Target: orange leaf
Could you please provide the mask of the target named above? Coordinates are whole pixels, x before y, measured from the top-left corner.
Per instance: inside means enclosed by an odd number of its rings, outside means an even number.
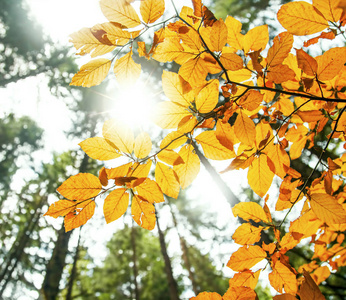
[[[252,225],[248,223],[244,223],[236,229],[235,233],[232,236],[233,240],[238,244],[244,245],[248,245],[253,244],[259,241],[261,237],[261,233],[264,227],[260,226],[258,227],[252,226]]]
[[[233,253],[230,259],[227,264],[228,267],[235,271],[243,271],[247,269],[249,269],[255,265],[259,262],[266,258],[267,254],[266,253],[261,247],[257,246],[243,246]]]
[[[261,197],[263,197],[267,192],[270,187],[273,180],[274,174],[268,165],[267,155],[263,154],[262,154],[254,160],[249,168],[248,174],[247,176],[250,187],[252,188],[255,193]]]
[[[259,270],[254,273],[253,272],[249,270],[246,270],[240,273],[236,273],[229,281],[229,285],[230,287],[241,286],[248,287],[254,290],[257,284],[258,280],[261,270]]]
[[[263,99],[263,96],[259,91],[251,90],[250,91],[246,93],[243,97],[241,97],[238,104],[244,108],[250,111],[252,111],[258,108]]]
[[[193,87],[197,87],[204,83],[206,77],[208,73],[206,66],[206,62],[200,56],[193,58],[190,59],[181,66],[179,70],[179,75],[183,77],[185,81],[186,81]]]
[[[142,183],[134,188],[134,189],[142,199],[147,201],[151,203],[157,203],[164,202],[164,197],[162,192],[158,184],[154,181],[148,178],[146,178]]]
[[[150,160],[148,160],[144,163],[134,163],[130,168],[128,176],[136,177],[140,178],[141,177],[148,177],[152,163],[152,161]]]
[[[71,212],[65,216],[64,223],[66,233],[67,232],[75,228],[79,227],[83,225],[93,216],[95,209],[96,205],[94,200],[87,200],[80,203],[76,206],[76,208],[75,212]]]
[[[227,16],[225,23],[227,27],[228,31],[228,35],[227,42],[231,47],[233,47],[238,50],[242,50],[243,48],[243,43],[244,37],[241,33],[242,23],[234,18],[230,16]]]
[[[172,166],[175,165],[182,164],[184,163],[183,159],[179,156],[179,154],[174,151],[169,149],[164,149],[166,150],[162,150],[157,156],[157,158],[168,164]]]
[[[318,66],[317,61],[303,50],[301,49],[296,49],[298,65],[299,68],[303,70],[304,73],[310,76],[315,76],[317,69]]]
[[[220,18],[219,20],[213,23],[212,28],[210,32],[210,42],[213,48],[209,50],[214,51],[221,51],[222,49],[225,45],[227,41],[228,31],[227,32],[227,27],[223,20]]]
[[[233,215],[236,217],[239,217],[247,221],[252,220],[256,222],[261,222],[259,221],[268,222],[268,219],[263,209],[258,203],[252,202],[242,202],[237,204],[232,208]]]
[[[64,216],[66,215],[73,210],[75,210],[76,203],[75,201],[67,200],[59,200],[50,205],[50,206],[48,210],[44,215],[45,216],[52,216],[50,217],[56,218],[60,216]]]
[[[155,173],[155,179],[158,184],[163,192],[165,194],[168,196],[176,199],[178,197],[180,188],[178,177],[173,169],[159,162],[156,164]]]
[[[342,13],[342,9],[338,7],[340,1],[336,0],[313,0],[313,6],[323,15],[326,20],[333,22],[338,22],[340,18]]]
[[[218,293],[212,292],[203,292],[201,293],[200,293],[195,297],[190,298],[190,300],[222,300],[222,298]]]
[[[267,68],[282,64],[283,62],[286,58],[292,47],[293,43],[293,37],[290,33],[286,32],[283,32],[274,38],[273,42],[273,46],[268,50],[267,59]]]
[[[126,193],[126,188],[118,188],[120,189],[113,190],[105,199],[103,208],[104,214],[107,224],[116,220],[122,216],[126,211],[128,207],[129,203],[129,195],[130,194]]]
[[[310,199],[311,208],[318,218],[329,225],[334,224],[342,224],[346,223],[346,212],[341,204],[338,203],[337,199],[330,195],[319,193],[311,194]]]
[[[205,131],[201,133],[194,139],[202,146],[204,153],[204,154],[207,158],[215,160],[224,160],[229,159],[235,157],[235,152],[223,146],[219,141],[216,136],[216,135],[215,131]]]
[[[279,177],[283,179],[287,174],[287,173],[284,167],[285,166],[289,167],[290,165],[290,159],[287,153],[280,144],[275,144],[277,145],[272,145],[268,153],[268,156],[274,164],[275,168],[275,174],[279,176]]]
[[[94,138],[89,138],[79,143],[80,146],[87,155],[94,159],[99,160],[110,160],[122,156],[122,155],[117,148],[112,146],[110,142],[105,139],[101,137],[92,137]]]
[[[105,169],[106,173],[108,177],[108,179],[114,179],[119,177],[123,177],[127,176],[128,173],[130,168],[132,165],[132,163],[129,163],[122,165],[118,167],[109,169]]]
[[[88,173],[79,173],[79,174],[72,176],[65,181],[60,186],[57,190],[61,195],[70,200],[84,200],[96,197],[100,193],[102,186],[98,177]]]
[[[232,130],[231,125],[227,122],[228,123],[221,122],[223,121],[219,119],[217,122],[215,134],[216,134],[216,137],[221,144],[225,147],[233,151],[234,137],[234,135],[232,135]]]
[[[272,271],[269,275],[269,280],[271,284],[274,289],[281,293],[283,292],[283,289],[285,289],[285,292],[290,293],[295,295],[297,291],[297,284],[296,275],[289,270],[284,264],[279,261],[277,261],[274,266]]]
[[[239,70],[243,68],[243,61],[241,57],[234,53],[225,53],[223,52],[220,58],[220,61],[223,66],[226,70],[233,71]]]
[[[267,78],[275,83],[280,84],[286,81],[293,80],[295,79],[295,72],[286,65],[285,65],[280,64],[273,67],[270,67],[267,72]]]
[[[273,300],[296,300],[298,299],[294,296],[290,294],[284,294],[280,295],[277,295],[273,297]]]
[[[219,96],[219,81],[217,80],[213,80],[208,83],[198,94],[195,101],[197,110],[201,113],[207,113],[213,110],[218,102]]]
[[[329,80],[333,79],[342,69],[344,64],[346,63],[346,47],[337,47],[330,49],[327,51],[321,56],[316,57],[317,63],[318,63],[317,74],[318,79],[322,81]]]
[[[108,184],[108,178],[107,173],[105,167],[102,167],[100,171],[99,172],[99,179],[102,185],[103,186],[107,186]]]
[[[223,295],[222,300],[257,300],[258,298],[254,290],[250,288],[242,286],[238,286],[236,287],[229,287],[229,288],[225,294]]]
[[[145,229],[151,230],[154,229],[156,221],[155,208],[152,204],[148,202],[141,197],[135,194],[132,198],[131,212],[134,220],[138,225]]]
[[[325,298],[316,284],[307,271],[303,270],[303,272],[305,279],[302,284],[300,288],[300,296],[301,300],[308,300],[312,299],[317,300],[325,300]]]
[[[187,145],[183,146],[179,152],[179,154],[184,161],[186,163],[182,164],[176,165],[172,168],[176,173],[178,176],[180,183],[181,188],[184,189],[190,185],[196,177],[198,175],[200,168],[200,161],[197,155],[197,154],[194,153],[194,149],[192,145],[190,144],[191,145]]]
[[[326,19],[320,14],[316,11],[312,5],[307,2],[299,1],[283,4],[277,14],[277,17],[282,26],[290,33],[296,35],[307,35],[316,33],[321,31],[328,27],[328,23]]]
[[[140,20],[134,8],[125,0],[100,0],[100,4],[102,12],[106,17],[109,21],[121,24],[129,28],[135,27],[141,24]]]
[[[165,1],[163,0],[144,0],[146,1],[141,1],[140,8],[140,12],[142,16],[144,22],[149,24],[154,22],[162,16],[165,10]]]
[[[245,144],[249,146],[251,146],[254,144],[256,135],[255,126],[254,122],[244,113],[241,111],[239,111],[236,121],[234,125],[235,134],[240,141]]]
[[[244,52],[247,53],[251,50],[253,51],[264,50],[269,40],[269,38],[268,25],[262,25],[253,28],[247,32],[247,33],[244,37]]]

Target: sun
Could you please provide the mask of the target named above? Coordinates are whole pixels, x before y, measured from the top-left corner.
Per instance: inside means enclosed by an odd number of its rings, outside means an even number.
[[[147,87],[145,83],[140,81],[134,85],[125,89],[120,88],[115,91],[115,95],[113,101],[112,106],[109,112],[110,117],[114,118],[120,121],[135,130],[138,129],[144,129],[148,127],[152,124],[151,117],[156,101],[155,92]]]

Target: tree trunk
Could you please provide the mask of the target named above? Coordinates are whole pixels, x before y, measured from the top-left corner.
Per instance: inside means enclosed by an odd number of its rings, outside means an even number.
[[[136,228],[134,227],[134,223],[132,219],[131,236],[131,242],[132,252],[132,256],[133,268],[132,266],[134,278],[135,294],[135,298],[136,300],[140,300],[139,290],[138,283],[138,273],[137,260],[136,241]]]
[[[159,223],[159,218],[157,213],[156,212],[157,222],[157,226],[159,235],[159,239],[161,248],[161,250],[164,260],[165,266],[165,271],[167,276],[169,287],[171,300],[179,300],[179,296],[177,284],[176,280],[174,278],[170,259],[168,255],[163,233],[161,230]]]
[[[173,222],[179,237],[180,245],[182,253],[182,258],[184,262],[185,268],[186,268],[188,272],[188,276],[191,282],[192,286],[192,288],[196,296],[198,295],[199,291],[198,286],[196,283],[194,275],[191,269],[191,265],[188,252],[188,247],[187,247],[185,239],[183,238],[179,232],[178,227],[177,221],[175,215],[169,202],[170,209],[172,216]]]
[[[80,243],[81,237],[81,231],[82,227],[81,226],[79,233],[78,241],[75,252],[73,264],[69,280],[68,284],[68,288],[66,298],[66,300],[72,300],[73,285],[77,276],[77,265],[79,258]]]

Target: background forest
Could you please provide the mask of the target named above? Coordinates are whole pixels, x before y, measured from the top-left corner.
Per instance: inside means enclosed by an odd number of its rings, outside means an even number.
[[[144,230],[136,225],[128,213],[122,219],[107,225],[100,214],[95,216],[92,223],[66,233],[61,220],[43,216],[50,204],[59,199],[56,190],[69,176],[86,172],[96,174],[102,165],[89,158],[77,145],[82,141],[99,133],[101,124],[116,111],[121,109],[118,102],[129,96],[109,87],[107,81],[99,86],[86,89],[69,86],[72,76],[76,73],[81,62],[76,60],[67,36],[65,42],[60,43],[44,26],[37,21],[29,1],[0,0],[0,202],[0,299],[103,299],[168,300],[187,299],[203,291],[212,291],[222,294],[228,289],[228,282],[233,273],[225,264],[231,255],[239,246],[233,243],[231,237],[239,223],[233,216],[230,207],[244,199],[261,200],[241,182],[243,174],[239,171],[234,177],[222,177],[217,171],[217,165],[213,165],[200,154],[204,172],[194,186],[181,193],[177,199],[169,198],[164,205],[157,208],[157,224],[153,231]],[[274,20],[279,1],[255,0],[240,1],[220,0],[208,3],[217,17],[234,16],[242,20],[244,33],[255,25],[270,24],[274,34],[278,25]],[[322,291],[327,299],[345,299],[346,269],[342,267],[322,283]],[[177,70],[177,64],[150,64],[142,60],[144,72],[143,82],[151,86],[150,95],[159,95],[161,87],[158,83],[164,70]],[[306,149],[300,158],[291,163],[306,179],[312,170],[308,160],[319,155],[316,148]],[[288,252],[292,265],[297,266],[311,261],[312,251],[308,244]],[[272,292],[265,281],[260,281],[256,289],[259,299],[271,299]],[[338,144],[328,156],[336,159]],[[152,137],[160,138],[160,132],[150,132]],[[210,207],[211,196],[214,204]]]

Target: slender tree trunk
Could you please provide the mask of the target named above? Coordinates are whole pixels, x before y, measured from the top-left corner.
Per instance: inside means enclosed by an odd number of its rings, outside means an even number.
[[[132,219],[131,235],[131,239],[132,255],[133,269],[135,292],[135,298],[136,300],[140,300],[139,290],[138,283],[138,271],[137,262],[136,235],[136,228],[134,227],[134,223]]]
[[[59,288],[59,284],[62,277],[63,270],[66,264],[66,257],[68,253],[68,246],[72,231],[66,232],[63,224],[58,233],[58,237],[50,260],[47,265],[46,274],[42,286],[42,291],[46,300],[56,300],[60,290]],[[79,170],[80,173],[86,172],[88,167],[88,163],[89,157],[85,154],[81,163]]]
[[[177,221],[175,215],[169,202],[168,201],[170,208],[174,225],[178,234],[179,239],[182,252],[182,257],[184,262],[185,268],[186,268],[188,272],[188,276],[191,282],[193,291],[194,291],[195,295],[198,295],[199,291],[197,283],[196,285],[195,277],[191,269],[191,265],[189,257],[188,248],[186,244],[186,242],[179,232],[178,227]]]
[[[173,275],[173,273],[170,259],[167,252],[167,248],[165,243],[164,236],[159,224],[159,217],[157,213],[156,212],[157,221],[157,225],[159,236],[159,238],[161,249],[162,254],[164,259],[165,267],[165,271],[167,276],[169,287],[171,300],[179,300],[179,296],[177,283]]]
[[[79,233],[78,241],[75,252],[73,264],[69,280],[68,284],[68,288],[66,298],[66,300],[72,300],[73,285],[76,279],[77,275],[77,265],[79,258],[80,245],[81,235],[81,231],[82,227],[81,226]]]
[[[41,198],[37,205],[34,213],[25,227],[22,232],[18,235],[16,240],[13,244],[9,252],[11,253],[0,275],[0,282],[2,282],[0,293],[0,299],[2,299],[3,292],[4,292],[8,284],[12,280],[12,275],[18,264],[20,262],[25,249],[29,243],[31,235],[38,223],[41,213],[41,208],[43,203],[47,201],[47,197],[41,197]]]

